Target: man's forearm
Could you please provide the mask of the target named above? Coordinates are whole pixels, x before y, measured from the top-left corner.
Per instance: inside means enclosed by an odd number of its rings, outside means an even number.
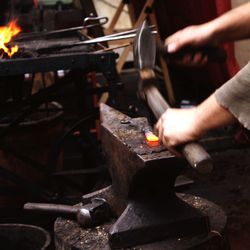
[[[205,24],[204,24],[208,30],[210,30],[213,39],[212,40],[218,42],[216,43],[220,43],[228,41],[239,40],[243,39],[250,38],[250,2],[247,3],[242,5],[236,8],[235,8],[219,17]]]
[[[196,126],[197,132],[198,130],[200,134],[203,134],[212,129],[213,129],[225,126],[233,123],[236,122],[236,119],[230,111],[219,104],[216,99],[213,93],[212,95],[203,102],[198,106],[197,105],[196,112],[197,122],[195,126]]]
[[[244,127],[250,130],[250,73],[250,63],[249,63],[240,70],[237,74],[218,89],[216,90],[215,94],[216,101],[222,106],[229,110],[237,119]]]

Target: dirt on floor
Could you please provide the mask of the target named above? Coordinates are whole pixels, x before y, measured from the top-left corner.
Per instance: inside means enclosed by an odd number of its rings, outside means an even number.
[[[198,175],[192,169],[187,170],[187,176],[191,177],[195,182],[186,192],[197,195],[207,199],[221,206],[224,210],[228,217],[228,232],[231,248],[233,250],[250,250],[250,148],[244,148],[242,149],[234,149],[213,153],[211,154],[214,161],[214,170],[210,175],[204,176]]]

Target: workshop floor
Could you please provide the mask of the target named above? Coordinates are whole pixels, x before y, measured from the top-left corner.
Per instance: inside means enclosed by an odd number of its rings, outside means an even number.
[[[209,176],[202,176],[198,175],[191,169],[186,172],[195,182],[195,183],[187,192],[206,198],[221,206],[228,216],[228,230],[229,238],[232,250],[250,250],[250,173],[250,149],[235,149],[233,150],[228,150],[221,152],[213,153],[212,157],[214,161],[215,169]]]

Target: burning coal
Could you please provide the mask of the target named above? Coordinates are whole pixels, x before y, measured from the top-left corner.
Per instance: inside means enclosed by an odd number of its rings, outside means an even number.
[[[1,58],[6,54],[10,57],[17,52],[19,48],[18,47],[17,45],[11,47],[7,45],[12,41],[12,38],[21,32],[21,28],[17,25],[17,23],[15,19],[14,21],[12,21],[6,26],[4,26],[0,27],[0,56]]]

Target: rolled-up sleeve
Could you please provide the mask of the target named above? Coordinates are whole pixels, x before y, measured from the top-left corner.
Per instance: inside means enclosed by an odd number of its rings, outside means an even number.
[[[230,111],[244,127],[250,130],[250,61],[244,68],[240,70],[237,74],[218,89],[217,89],[215,93],[215,97],[218,103]]]

